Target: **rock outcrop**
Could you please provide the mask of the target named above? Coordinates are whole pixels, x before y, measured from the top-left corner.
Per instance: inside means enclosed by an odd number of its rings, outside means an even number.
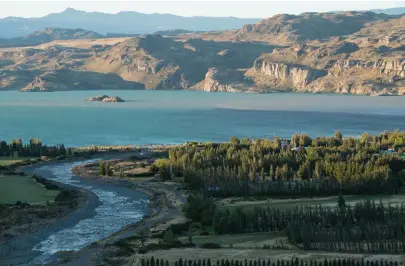
[[[245,92],[256,93],[260,92],[256,86],[250,78],[244,75],[244,71],[238,70],[226,69],[210,68],[207,72],[204,80],[192,87],[191,89],[200,90],[208,92]]]
[[[326,71],[313,69],[307,66],[291,64],[276,63],[270,62],[265,59],[259,59],[255,61],[253,68],[254,70],[259,72],[272,78],[279,79],[285,81],[290,81],[294,88],[301,89],[318,78],[327,75]]]
[[[87,101],[91,101],[106,102],[125,102],[124,100],[117,96],[113,97],[110,97],[106,95],[101,95],[103,96],[96,96],[88,98]]]

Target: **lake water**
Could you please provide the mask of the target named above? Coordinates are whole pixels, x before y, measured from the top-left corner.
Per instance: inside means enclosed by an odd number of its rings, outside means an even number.
[[[254,138],[279,136],[287,139],[294,133],[307,133],[312,136],[323,135],[332,135],[335,130],[340,130],[344,135],[356,136],[365,131],[377,134],[384,130],[405,129],[405,97],[382,97],[285,93],[265,94],[215,93],[178,91],[79,91],[72,92],[34,93],[0,92],[0,139],[7,140],[20,137],[27,141],[29,137],[39,137],[47,144],[63,143],[69,146],[118,144],[148,144],[181,143],[188,140],[211,141],[226,141],[232,136]],[[122,97],[127,103],[113,103],[85,102],[86,98],[103,94]]]

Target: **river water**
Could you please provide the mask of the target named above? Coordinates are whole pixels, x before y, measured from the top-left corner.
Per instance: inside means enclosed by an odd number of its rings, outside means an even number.
[[[133,189],[101,181],[81,179],[72,175],[71,168],[85,162],[77,162],[75,163],[53,163],[39,167],[36,166],[28,167],[27,172],[38,174],[46,178],[60,182],[69,185],[83,188],[93,193],[89,204],[83,209],[79,209],[66,219],[57,222],[57,223],[29,236],[24,236],[8,244],[12,245],[12,252],[3,252],[1,262],[7,261],[5,265],[26,265],[41,264],[51,262],[57,258],[57,253],[63,251],[76,251],[96,241],[104,238],[119,230],[127,225],[140,221],[144,215],[148,213],[148,200],[146,195]],[[0,247],[0,251],[4,251],[7,247]]]

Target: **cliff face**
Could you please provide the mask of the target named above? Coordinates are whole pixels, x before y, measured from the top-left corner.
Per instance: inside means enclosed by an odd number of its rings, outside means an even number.
[[[258,85],[269,90],[276,90],[280,89],[294,91],[322,93],[326,92],[346,94],[375,95],[402,95],[405,84],[405,63],[403,60],[391,59],[381,59],[373,61],[351,60],[338,60],[331,63],[329,68],[325,68],[325,70],[314,69],[306,66],[276,62],[272,62],[265,59],[258,59],[249,73]]]
[[[354,67],[365,70],[375,69],[382,73],[395,76],[404,77],[405,75],[405,59],[380,59],[374,61],[352,60],[341,60],[337,61],[333,64],[333,68],[337,68],[340,72]]]
[[[345,41],[339,41],[318,45],[302,44],[284,48],[279,48],[268,54],[264,54],[256,60],[253,66],[247,73],[255,82],[258,86],[268,91],[275,90],[300,91],[300,92],[357,94],[368,95],[402,95],[405,84],[405,52],[402,47],[372,46],[362,46]]]
[[[318,78],[326,75],[326,72],[321,70],[311,69],[310,67],[298,65],[278,63],[270,62],[264,59],[259,59],[255,61],[253,68],[254,70],[270,77],[286,81],[290,81],[295,88],[300,89],[304,87]]]

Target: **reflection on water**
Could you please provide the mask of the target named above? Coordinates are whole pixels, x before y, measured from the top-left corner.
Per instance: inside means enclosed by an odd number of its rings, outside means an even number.
[[[63,183],[69,184],[87,189],[91,191],[97,195],[101,201],[101,205],[95,209],[96,214],[90,218],[82,220],[70,228],[66,228],[53,234],[35,246],[34,250],[42,252],[42,254],[36,258],[30,263],[43,263],[48,262],[51,255],[61,251],[76,251],[97,240],[104,238],[129,224],[139,221],[143,216],[148,201],[145,199],[135,199],[126,196],[120,195],[116,192],[107,190],[103,187],[98,187],[86,184],[79,180],[72,178],[71,168],[83,162],[74,164],[65,164],[53,166],[44,166],[42,170],[47,170],[52,172],[56,180]]]

